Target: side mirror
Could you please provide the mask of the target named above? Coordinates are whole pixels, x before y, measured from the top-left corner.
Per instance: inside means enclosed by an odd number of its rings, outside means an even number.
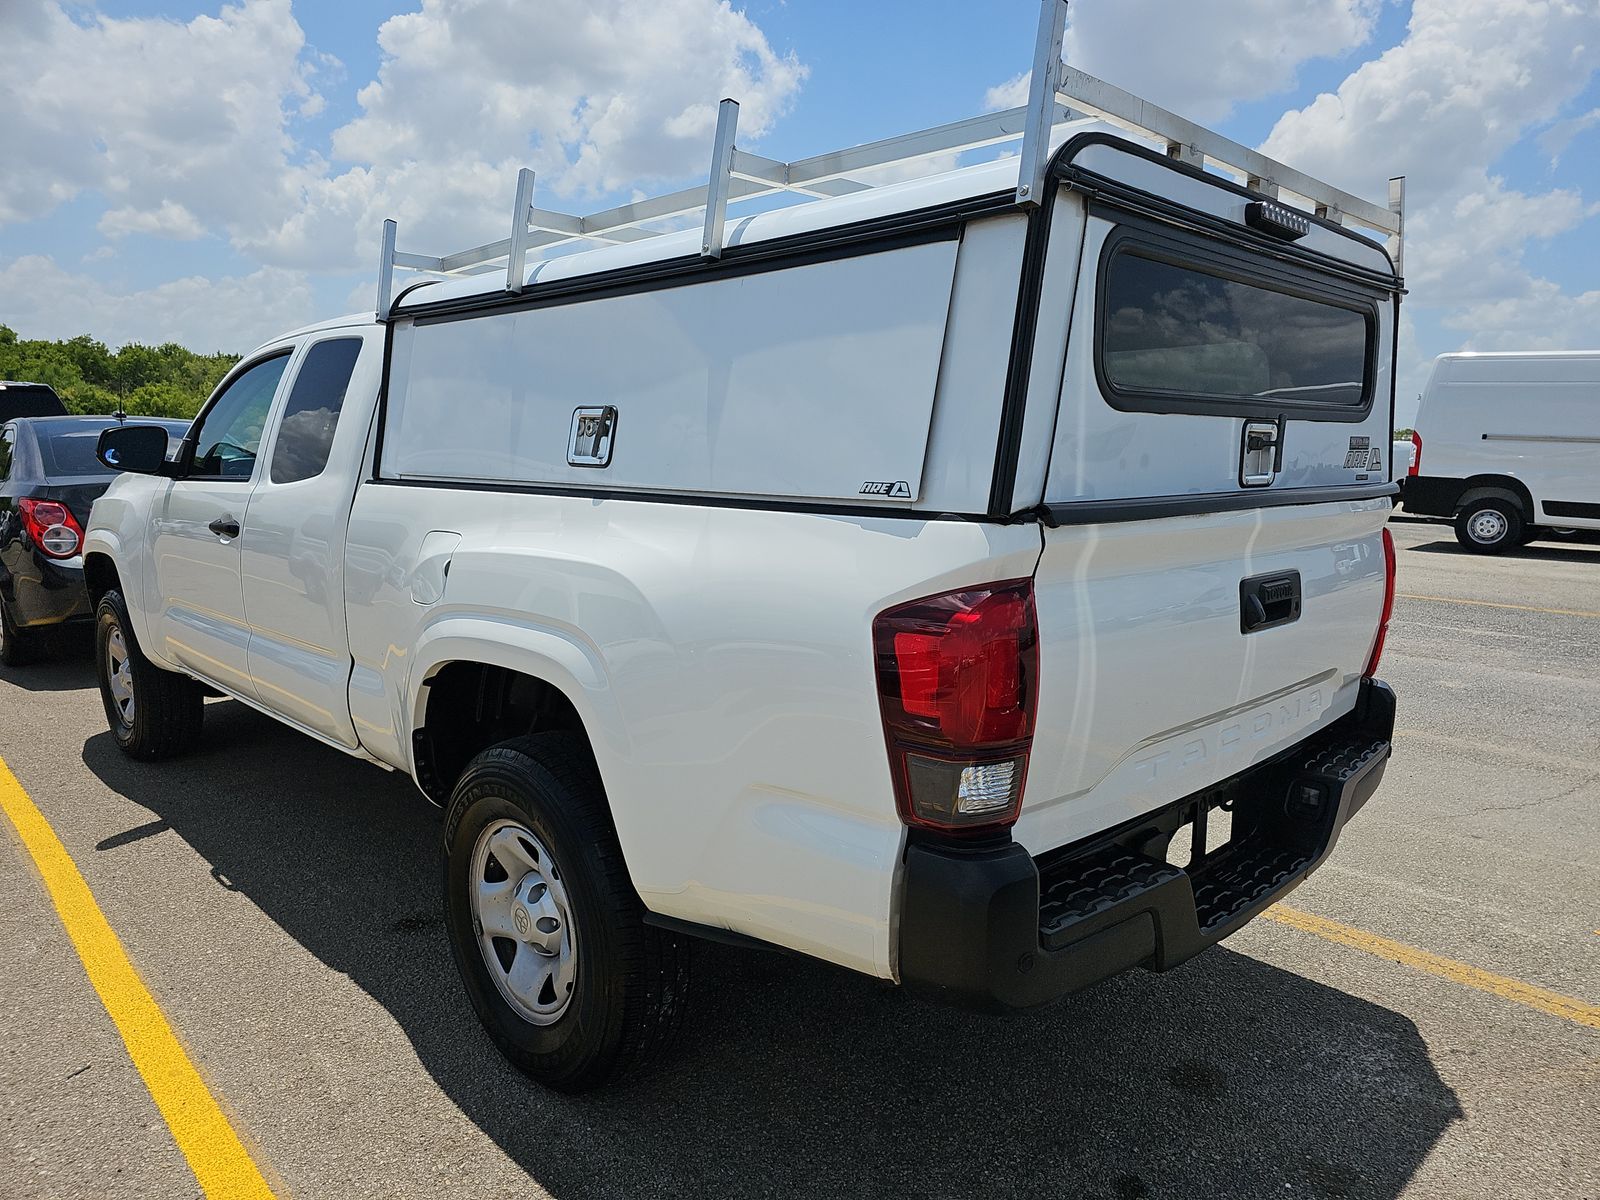
[[[168,432],[160,426],[123,425],[102,430],[98,440],[96,454],[100,462],[114,470],[155,475],[172,473],[166,459]]]

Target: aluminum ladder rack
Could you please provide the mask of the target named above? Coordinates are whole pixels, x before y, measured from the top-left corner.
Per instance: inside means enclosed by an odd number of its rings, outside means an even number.
[[[1227,176],[1261,197],[1293,206],[1296,200],[1320,218],[1368,230],[1385,238],[1399,275],[1403,260],[1405,177],[1390,178],[1387,206],[1376,204],[1325,183],[1077,69],[1061,60],[1068,0],[1042,0],[1028,104],[793,162],[784,162],[738,149],[735,143],[739,104],[731,98],[720,103],[707,183],[581,216],[534,207],[534,171],[520,169],[509,237],[439,257],[397,250],[395,220],[384,221],[375,314],[382,321],[391,315],[396,267],[447,278],[504,271],[506,292],[522,292],[530,253],[571,243],[615,244],[639,241],[662,235],[643,226],[704,211],[701,255],[712,260],[722,256],[727,205],[782,193],[825,199],[874,187],[857,176],[866,171],[1020,141],[1016,201],[1023,206],[1035,205],[1044,188],[1054,127],[1084,117],[1096,118],[1165,147],[1168,157]]]

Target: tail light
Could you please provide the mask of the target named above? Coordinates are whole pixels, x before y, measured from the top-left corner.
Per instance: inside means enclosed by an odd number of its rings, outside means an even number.
[[[1411,437],[1413,452],[1410,464],[1407,473],[1408,477],[1418,475],[1420,471],[1420,465],[1422,453],[1422,440],[1419,432],[1413,429]]]
[[[1385,558],[1385,589],[1380,621],[1369,659],[1363,675],[1368,678],[1375,676],[1384,648],[1395,596],[1396,554],[1390,530],[1386,526],[1382,531],[1382,541]]]
[[[898,810],[907,825],[968,834],[1004,828],[1016,821],[1020,808],[1036,710],[1038,635],[1032,581],[1023,579],[923,598],[885,610],[873,623],[879,696]]]
[[[62,559],[70,557],[78,552],[82,542],[82,529],[69,510],[57,501],[23,498],[17,501],[25,528],[34,544],[48,557]]]

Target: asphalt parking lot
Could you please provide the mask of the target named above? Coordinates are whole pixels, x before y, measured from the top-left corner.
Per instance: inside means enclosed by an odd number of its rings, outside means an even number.
[[[1501,560],[1461,554],[1447,526],[1399,519],[1399,598],[1384,671],[1402,701],[1396,753],[1381,790],[1280,920],[1259,920],[1222,947],[1169,975],[1129,975],[1044,1012],[999,1021],[926,1006],[884,985],[799,959],[707,946],[682,1047],[660,1072],[615,1092],[576,1101],[541,1092],[504,1064],[473,1021],[449,957],[437,899],[438,818],[406,781],[323,748],[228,700],[211,703],[204,749],[179,767],[127,762],[106,734],[86,648],[59,663],[5,671],[0,682],[0,754],[59,837],[217,1102],[275,1191],[296,1196],[809,1196],[1600,1197],[1600,696],[1600,543],[1534,545]],[[195,1196],[198,1184],[98,997],[14,828],[0,825],[0,1196]]]

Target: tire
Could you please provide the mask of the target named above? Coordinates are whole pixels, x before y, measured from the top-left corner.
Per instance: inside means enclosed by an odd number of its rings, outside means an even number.
[[[1525,546],[1539,539],[1546,536],[1548,531],[1543,527],[1532,525],[1525,525],[1518,539],[1518,545]]]
[[[35,661],[39,655],[40,645],[38,633],[30,631],[23,631],[16,626],[12,617],[10,606],[0,594],[0,662],[11,667],[20,666]]]
[[[546,1087],[569,1093],[587,1091],[644,1068],[670,1044],[681,1021],[689,978],[689,944],[678,936],[643,924],[644,908],[632,887],[591,758],[580,736],[559,732],[530,735],[493,746],[473,759],[454,790],[445,824],[445,917],[454,956],[471,1003],[490,1037],[513,1065]],[[505,934],[481,933],[499,926]]]
[[[1464,548],[1474,553],[1485,554],[1502,553],[1520,544],[1525,523],[1520,507],[1514,502],[1498,497],[1488,497],[1471,502],[1462,508],[1455,519],[1455,530],[1458,541]]]
[[[121,593],[113,590],[106,593],[97,607],[95,630],[96,669],[109,728],[121,751],[136,759],[150,761],[174,757],[189,749],[200,736],[203,720],[203,696],[199,685],[188,677],[158,668],[142,654],[134,635]]]

